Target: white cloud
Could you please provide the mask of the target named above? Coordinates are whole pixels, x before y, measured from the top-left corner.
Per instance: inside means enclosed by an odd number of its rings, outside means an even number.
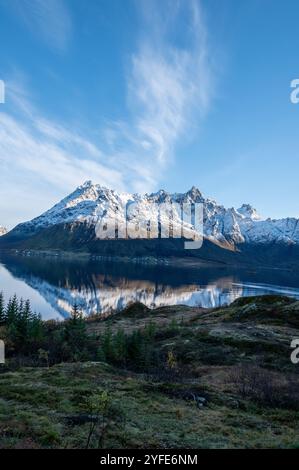
[[[25,89],[12,83],[7,83],[7,102],[13,103],[13,112],[9,113],[10,108],[0,109],[0,159],[1,169],[0,200],[0,224],[14,224],[37,215],[84,181],[88,179],[116,189],[143,192],[156,189],[160,181],[165,177],[167,166],[175,155],[175,145],[199,127],[201,120],[209,107],[213,85],[206,31],[200,4],[197,0],[181,0],[166,2],[145,1],[141,4],[143,33],[138,42],[138,47],[130,59],[128,77],[128,119],[110,123],[102,133],[102,140],[95,141],[88,138],[79,130],[49,119],[33,105]],[[33,8],[30,14],[35,18],[33,24],[43,25],[48,13],[50,26],[44,38],[51,42],[56,30],[58,39],[57,45],[64,46],[68,37],[60,20],[55,20],[58,8],[64,8],[62,2],[51,0],[49,8],[43,0],[32,0]],[[175,39],[181,26],[180,21],[182,14],[186,20],[181,34],[183,40],[179,46]],[[7,209],[7,198],[11,196],[19,202],[10,213]],[[65,15],[67,30],[69,21],[66,11],[62,10],[62,19]],[[165,13],[160,8],[168,9],[167,22]],[[28,11],[28,0],[22,0],[26,6]]]
[[[109,168],[104,162],[95,161],[93,158],[94,154],[93,145],[83,139],[71,134],[69,131],[60,130],[61,142],[59,143],[48,135],[42,132],[38,133],[33,133],[25,126],[20,124],[18,121],[4,113],[0,113],[0,156],[1,166],[9,163],[10,171],[14,167],[19,170],[29,171],[37,176],[54,185],[69,189],[73,188],[75,184],[80,183],[90,175],[99,180],[104,184],[111,184],[113,180],[118,186],[122,178],[120,172]],[[77,155],[71,154],[68,147],[73,145],[77,147]],[[91,147],[92,153],[86,151]],[[35,131],[39,131],[37,125]]]
[[[123,176],[120,169],[112,167],[95,144],[80,134],[79,130],[73,130],[44,118],[27,100],[26,94],[22,88],[8,83],[8,99],[13,105],[13,113],[0,111],[0,219],[2,223],[11,227],[16,223],[32,217],[49,208],[50,203],[57,202],[56,198],[62,197],[86,180],[92,179],[108,186],[114,186],[120,189],[124,188]],[[44,194],[48,193],[48,202]]]
[[[9,0],[8,5],[32,33],[42,38],[47,44],[49,46],[55,49],[64,51],[68,46],[72,32],[72,22],[70,13],[64,1],[65,0]]]
[[[118,157],[124,166],[138,166],[146,181],[145,189],[152,187],[153,183],[159,181],[175,152],[175,146],[180,139],[197,130],[201,120],[209,108],[213,86],[213,77],[206,30],[200,2],[196,0],[183,0],[158,2],[145,0],[141,3],[142,7],[144,33],[140,39],[138,49],[131,59],[130,71],[128,75],[128,105],[133,117],[130,122],[113,124],[106,130],[111,148],[115,150],[121,148]],[[177,46],[177,37],[182,16],[185,16],[185,26],[182,32],[183,45]],[[136,186],[136,181],[132,183]]]

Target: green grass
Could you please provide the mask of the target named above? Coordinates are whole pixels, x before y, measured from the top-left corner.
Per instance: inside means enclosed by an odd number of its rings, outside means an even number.
[[[208,381],[204,386],[199,379],[192,384],[157,384],[140,374],[126,373],[99,363],[88,363],[84,364],[63,364],[49,369],[23,369],[18,372],[1,374],[0,383],[0,448],[26,447],[43,448],[85,448],[89,424],[70,425],[66,418],[84,413],[86,399],[104,390],[108,392],[115,411],[104,442],[104,447],[121,448],[146,447],[159,448],[185,448],[298,447],[298,438],[299,412],[275,409],[261,409],[250,403],[236,408],[231,394],[223,391]],[[186,401],[183,397],[184,390],[189,389],[195,390],[209,397],[208,406],[199,410],[193,401]]]
[[[159,309],[147,315],[145,309],[138,310],[140,306],[130,307],[123,316],[119,314],[108,322],[116,332],[120,324],[129,335],[136,329],[143,330],[148,323],[155,321],[158,326],[152,340],[152,346],[162,359],[169,351],[173,351],[179,373],[170,375],[148,370],[141,371],[130,364],[130,370],[101,362],[70,363],[56,365],[50,368],[42,367],[20,368],[11,372],[8,362],[6,369],[0,367],[0,448],[85,448],[90,427],[90,404],[105,392],[109,398],[109,413],[106,418],[107,429],[100,441],[101,427],[90,442],[90,447],[127,448],[299,448],[299,414],[291,399],[278,407],[266,402],[262,405],[252,396],[242,396],[232,379],[232,373],[239,364],[249,366],[259,364],[264,374],[274,374],[277,382],[277,392],[290,375],[298,382],[298,366],[294,366],[290,361],[289,341],[299,335],[293,317],[298,314],[298,303],[270,298],[235,302],[231,307],[206,311],[200,311],[178,307]],[[88,321],[90,332],[103,333],[107,327],[107,321]],[[285,313],[286,319],[283,329],[270,321],[274,309],[282,317]],[[207,406],[198,409],[195,401],[189,398],[191,393],[207,398]],[[259,314],[259,321],[251,315],[245,318],[245,310],[250,307]],[[158,369],[163,370],[166,364],[159,363]]]

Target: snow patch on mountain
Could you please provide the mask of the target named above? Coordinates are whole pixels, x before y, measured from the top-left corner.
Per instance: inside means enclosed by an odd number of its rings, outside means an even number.
[[[44,228],[59,224],[80,223],[85,223],[92,226],[100,221],[108,223],[117,218],[120,230],[125,227],[128,219],[138,220],[141,227],[141,237],[147,238],[147,220],[158,220],[159,206],[163,203],[203,203],[203,226],[204,236],[212,241],[222,244],[236,245],[244,243],[261,244],[275,243],[294,244],[299,243],[299,219],[291,218],[277,220],[269,219],[263,219],[251,205],[243,204],[239,209],[231,208],[226,208],[210,198],[205,198],[197,188],[193,187],[185,193],[171,193],[161,190],[155,193],[141,195],[115,191],[91,182],[87,181],[68,196],[42,215],[30,221],[17,226],[14,232],[35,233]],[[181,212],[174,207],[172,224],[174,231],[179,231],[182,224]],[[191,225],[183,221],[184,228],[191,239],[194,234]],[[134,207],[128,216],[126,214],[126,207]]]
[[[1,236],[5,235],[8,231],[5,227],[1,226],[0,227],[0,236]]]

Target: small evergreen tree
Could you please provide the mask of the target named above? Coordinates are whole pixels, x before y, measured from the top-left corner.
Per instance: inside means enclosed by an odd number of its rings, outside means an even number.
[[[0,292],[0,326],[6,323],[6,318],[5,305],[3,292]]]
[[[28,319],[25,310],[25,306],[26,305],[29,305],[29,309],[30,308],[30,304],[28,300],[25,305],[24,303],[23,299],[21,299],[18,306],[18,310],[16,319],[15,324],[16,322],[16,327],[18,332],[19,340],[24,342],[27,340],[28,334],[29,320],[29,316]]]
[[[146,326],[144,332],[146,339],[150,341],[153,340],[156,333],[157,327],[155,323],[151,320]]]
[[[139,330],[138,331],[134,331],[130,337],[129,336],[128,347],[128,354],[130,359],[133,364],[140,365],[141,361],[142,351],[142,336]]]
[[[120,328],[114,336],[113,341],[113,355],[116,362],[124,364],[126,363],[128,350],[127,345],[127,339],[125,334],[123,330],[121,329]]]
[[[29,309],[25,313],[27,320],[26,338],[26,342],[30,343],[32,348],[33,346],[36,350],[37,345],[41,345],[44,339],[45,329],[44,324],[42,320],[41,315],[35,314],[32,313],[29,303]]]
[[[7,337],[15,350],[23,354],[32,353],[40,344],[43,338],[44,326],[40,316],[33,313],[31,309],[30,300],[24,301],[22,298],[19,302],[15,294],[9,301],[4,311],[4,323],[6,330]]]
[[[86,323],[80,310],[77,304],[75,304],[72,311],[70,319],[66,322],[65,331],[65,340],[69,348],[69,351],[72,357],[79,360],[88,344],[89,340],[87,333],[86,327]]]
[[[109,325],[105,332],[102,339],[102,347],[103,353],[105,358],[108,362],[113,361],[114,357],[113,350],[113,339],[111,329]]]
[[[6,322],[8,326],[17,324],[16,323],[18,318],[18,314],[19,310],[18,301],[16,295],[15,295],[11,298],[10,298],[6,308],[6,312],[5,314],[6,318]]]

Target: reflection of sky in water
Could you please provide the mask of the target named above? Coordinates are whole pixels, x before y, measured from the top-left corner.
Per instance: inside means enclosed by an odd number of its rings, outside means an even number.
[[[59,317],[58,313],[43,297],[37,290],[31,287],[25,282],[12,276],[6,268],[0,264],[0,289],[4,294],[6,300],[16,294],[21,298],[30,299],[32,307],[36,312],[42,313],[44,319],[47,319]]]
[[[178,304],[210,308],[232,303],[237,297],[278,293],[299,298],[299,290],[294,287],[285,287],[273,284],[269,283],[239,281],[237,273],[230,275],[226,272],[221,272],[200,270],[187,277],[184,272],[176,268],[171,268],[164,272],[157,270],[154,275],[150,267],[143,267],[143,271],[133,270],[133,276],[127,268],[120,264],[114,264],[112,274],[107,274],[106,268],[111,270],[111,265],[104,267],[100,265],[78,264],[69,265],[61,261],[58,265],[51,262],[31,259],[29,265],[27,260],[19,259],[11,264],[6,261],[5,266],[0,264],[0,290],[3,291],[6,299],[17,293],[18,297],[29,298],[34,310],[41,313],[44,319],[67,317],[71,311],[74,303],[78,304],[86,315],[123,309],[128,303],[139,301],[150,307]]]
[[[249,292],[251,291],[255,293],[250,295],[263,295],[264,293],[271,294],[275,294],[279,293],[281,295],[292,297],[299,299],[299,289],[288,287],[279,286],[266,284],[255,284],[243,283],[241,284],[237,283],[233,283],[234,286],[242,286],[245,290],[246,288]]]

